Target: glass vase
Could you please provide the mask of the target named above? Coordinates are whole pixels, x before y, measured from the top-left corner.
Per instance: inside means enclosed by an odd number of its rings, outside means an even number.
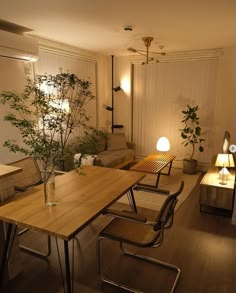
[[[44,193],[45,205],[48,206],[54,206],[57,204],[55,196],[55,175],[53,170],[47,170],[43,172]]]

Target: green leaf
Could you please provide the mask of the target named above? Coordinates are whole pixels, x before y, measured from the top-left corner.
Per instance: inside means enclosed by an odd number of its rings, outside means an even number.
[[[200,136],[201,132],[201,128],[199,126],[195,128],[195,132],[197,136]]]
[[[204,148],[201,146],[199,146],[199,151],[202,152],[204,151]]]
[[[205,139],[201,137],[201,129],[199,119],[197,112],[199,109],[198,105],[191,107],[188,103],[187,105],[187,109],[181,111],[184,114],[183,118],[181,122],[185,125],[184,128],[178,130],[182,131],[181,132],[181,136],[184,140],[183,145],[186,146],[190,144],[193,148],[193,150],[192,157],[194,154],[195,146],[196,144],[200,144],[199,148],[198,148],[200,152],[203,152],[204,150],[203,146],[201,146],[201,142],[205,141]]]

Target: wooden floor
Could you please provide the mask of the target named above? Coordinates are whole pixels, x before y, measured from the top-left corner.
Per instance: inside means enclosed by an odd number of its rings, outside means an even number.
[[[146,254],[174,264],[181,268],[181,276],[175,293],[190,293],[195,292],[208,293],[231,293],[236,292],[236,226],[232,225],[230,218],[206,213],[200,213],[198,201],[199,195],[199,184],[178,210],[175,217],[174,226],[166,234],[163,245],[159,248],[145,250]],[[104,245],[102,250],[105,270],[116,278],[121,279],[146,292],[164,293],[169,291],[171,281],[173,276],[165,269],[122,256],[117,245],[108,241]],[[20,256],[22,263],[22,273],[14,280],[9,283],[4,289],[0,289],[1,293],[26,293],[30,292],[39,293],[64,292],[60,274],[54,238],[52,242],[53,250],[47,261],[22,252]],[[112,293],[125,291],[101,283],[97,273],[96,262],[96,241],[98,233],[109,220],[105,216],[101,216],[82,231],[77,237],[74,243],[75,249],[75,273],[74,292],[103,292]],[[26,242],[35,247],[39,246],[41,250],[46,247],[46,237],[33,233],[28,233],[21,237],[21,241]],[[58,242],[62,252],[62,243]]]

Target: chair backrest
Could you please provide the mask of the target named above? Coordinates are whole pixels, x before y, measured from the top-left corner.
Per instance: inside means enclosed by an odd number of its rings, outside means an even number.
[[[174,211],[176,204],[178,200],[178,196],[183,190],[184,186],[184,182],[182,181],[179,188],[177,192],[174,193],[169,195],[166,199],[155,221],[157,223],[155,224],[154,224],[153,228],[155,231],[171,227],[173,223]]]
[[[25,158],[9,164],[8,165],[14,166],[22,168],[22,172],[12,175],[12,178],[14,186],[16,190],[23,190],[28,188],[29,187],[42,183],[42,179],[40,170],[36,161],[36,160],[30,157],[26,157],[28,158]]]

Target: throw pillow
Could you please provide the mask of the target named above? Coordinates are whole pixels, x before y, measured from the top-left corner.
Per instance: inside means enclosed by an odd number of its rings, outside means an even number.
[[[107,150],[114,150],[125,149],[129,148],[127,146],[126,139],[124,133],[120,133],[116,134],[112,133],[114,134],[108,134],[107,146]]]
[[[81,159],[81,153],[79,153],[74,155],[74,163],[75,167],[83,166],[88,165],[93,165],[94,163],[94,161],[97,156],[96,155],[92,155],[84,154]]]

